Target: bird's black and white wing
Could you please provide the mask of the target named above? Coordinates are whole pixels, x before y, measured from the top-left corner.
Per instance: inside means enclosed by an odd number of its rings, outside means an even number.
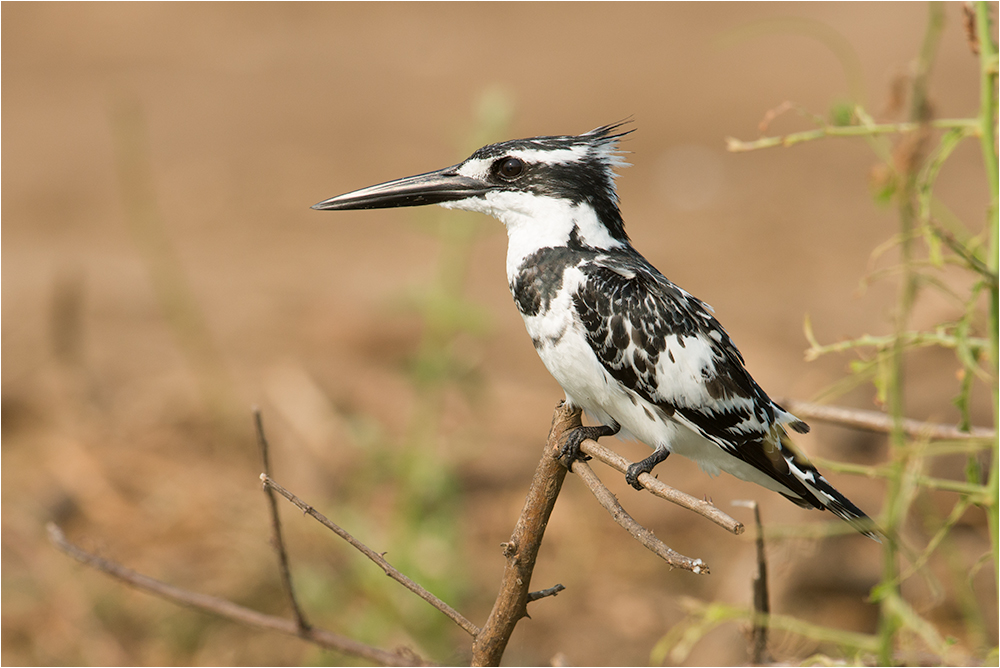
[[[674,420],[736,460],[767,476],[753,481],[772,488],[801,506],[829,509],[874,539],[871,520],[844,496],[837,492],[792,444],[785,428],[804,433],[809,427],[773,402],[746,371],[742,356],[708,306],[667,280],[640,256],[622,257],[599,255],[578,267],[584,276],[573,296],[573,304],[590,346],[607,372],[626,389],[653,407],[661,420]],[[730,462],[705,443],[705,455],[684,452],[712,473],[722,469],[748,480],[746,467]]]

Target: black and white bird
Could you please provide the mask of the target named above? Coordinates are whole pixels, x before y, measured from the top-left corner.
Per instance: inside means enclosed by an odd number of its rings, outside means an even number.
[[[675,452],[693,460],[711,476],[723,471],[777,492],[800,506],[827,509],[877,541],[873,521],[836,490],[792,443],[787,430],[805,433],[809,427],[770,399],[745,369],[743,357],[709,306],[669,281],[630,245],[619,209],[614,168],[623,165],[617,141],[627,133],[619,122],[576,136],[542,136],[487,145],[454,166],[365,188],[322,201],[311,208],[322,210],[369,209],[433,204],[492,215],[504,224],[508,232],[507,275],[511,293],[540,359],[564,390],[568,404],[582,409],[600,426],[584,426],[570,433],[562,452],[566,464],[578,455],[582,440],[615,434],[640,440],[653,448],[653,454],[629,468],[625,477],[632,486],[641,488],[637,479]]]

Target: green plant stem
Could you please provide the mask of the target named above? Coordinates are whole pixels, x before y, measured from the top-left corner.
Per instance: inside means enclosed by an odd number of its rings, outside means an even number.
[[[969,496],[974,504],[989,505],[988,487],[978,484],[923,475],[918,475],[913,479],[921,488],[952,492]],[[862,476],[870,478],[892,478],[896,473],[891,465],[884,467],[877,467],[833,461],[817,457],[811,457],[813,463],[825,470]]]
[[[836,644],[840,649],[867,653],[874,652],[878,647],[878,638],[872,635],[832,628],[804,621],[793,616],[760,613],[747,609],[721,603],[706,605],[691,604],[696,608],[689,612],[686,622],[671,629],[657,644],[651,652],[651,662],[655,665],[661,664],[669,658],[672,662],[680,663],[685,661],[696,643],[716,627],[724,623],[735,621],[744,621],[793,634],[819,642]]]
[[[928,563],[940,548],[948,549],[949,534],[972,504],[983,507],[988,515],[996,580],[1000,582],[1000,553],[998,549],[998,479],[1000,410],[993,408],[993,426],[974,443],[932,444],[906,420],[906,356],[915,348],[934,346],[953,349],[965,375],[958,404],[964,429],[970,427],[969,400],[973,379],[991,380],[994,407],[998,398],[998,332],[1000,321],[998,298],[998,172],[996,151],[997,79],[998,59],[988,15],[996,3],[974,2],[976,21],[974,41],[980,44],[981,105],[975,119],[933,119],[927,90],[944,27],[944,4],[931,2],[922,44],[912,68],[909,117],[906,123],[879,124],[859,105],[850,126],[816,122],[816,129],[744,142],[729,137],[728,150],[735,152],[790,146],[829,137],[860,137],[868,141],[892,177],[884,193],[893,196],[899,219],[899,232],[872,256],[892,247],[899,253],[898,268],[877,272],[900,280],[890,337],[867,336],[826,346],[818,344],[806,320],[806,335],[811,345],[807,360],[828,353],[870,347],[876,351],[852,364],[852,382],[872,378],[888,413],[890,451],[887,464],[873,467],[828,464],[827,468],[886,479],[886,494],[880,521],[888,536],[884,546],[881,583],[872,590],[872,598],[879,606],[878,629],[865,648],[875,653],[878,665],[891,665],[900,658],[899,650],[911,639],[920,641],[943,658],[953,642],[903,597],[904,581],[918,573],[929,575]],[[987,226],[983,232],[971,232],[934,196],[933,187],[944,165],[958,145],[971,136],[979,138],[990,189]],[[926,547],[917,553],[898,537],[915,516],[913,506],[917,500],[929,507],[928,489],[960,494]],[[962,304],[964,315],[958,322],[936,327],[933,332],[913,331],[909,326],[917,299],[926,286]],[[948,480],[927,475],[924,468],[932,459],[951,450],[967,453],[966,480]],[[973,283],[969,294],[960,296],[936,273],[950,263],[971,271]],[[969,337],[980,325],[979,306],[984,291],[988,296],[988,336]],[[979,466],[980,450],[993,449],[988,482],[983,486]],[[708,614],[692,634],[700,637],[715,621]],[[899,557],[908,557],[913,565],[902,572]],[[681,647],[692,639],[673,634]],[[728,611],[715,609],[711,611],[720,619]]]
[[[817,129],[799,132],[781,136],[765,137],[751,141],[745,141],[730,137],[726,138],[727,150],[731,152],[743,152],[778,147],[788,147],[797,144],[829,137],[867,137],[891,134],[902,134],[915,132],[923,126],[919,121],[887,124],[838,126],[828,125]],[[977,119],[938,119],[930,121],[929,126],[936,129],[964,129],[982,137],[982,127]]]
[[[990,27],[990,2],[979,1],[974,3],[976,18],[976,26],[980,57],[980,113],[977,122],[987,176],[991,188],[993,213],[997,210],[998,193],[1000,189],[998,182],[998,159],[995,151],[996,139],[995,121],[996,117],[996,98],[994,89],[997,77],[997,45],[993,42]]]
[[[902,274],[894,327],[895,340],[892,345],[886,391],[892,426],[890,440],[892,456],[884,522],[889,534],[883,554],[883,570],[879,599],[880,607],[878,660],[881,665],[892,665],[896,633],[906,622],[897,605],[900,600],[897,535],[913,494],[906,490],[912,483],[914,454],[908,447],[904,422],[906,417],[904,383],[907,327],[918,290],[918,275],[914,267],[914,231],[918,216],[918,162],[921,158],[918,137],[912,146],[906,147],[911,153],[911,158],[898,161],[898,166],[906,166],[906,172],[899,175],[902,186],[898,194],[900,226],[900,247]],[[926,132],[929,124],[929,107],[926,96],[927,80],[937,49],[944,21],[943,7],[938,3],[930,3],[928,24],[914,70],[911,100],[911,122],[918,125],[917,132]]]
[[[936,346],[952,349],[964,344],[973,350],[985,349],[991,343],[985,339],[973,337],[968,337],[963,340],[954,335],[938,330],[933,332],[919,331],[904,332],[898,335],[880,336],[865,335],[850,340],[838,342],[833,344],[821,345],[814,340],[810,341],[812,347],[806,351],[806,361],[812,361],[825,354],[836,352],[842,352],[861,347],[873,347],[880,350],[890,348],[896,340],[901,340],[904,345],[913,347]]]
[[[995,90],[997,79],[997,46],[993,41],[990,26],[990,10],[993,3],[981,1],[974,3],[976,23],[976,34],[979,46],[980,66],[980,107],[978,119],[981,148],[991,196],[988,214],[988,249],[987,260],[989,269],[996,276],[998,268],[998,199],[998,157],[995,151],[997,103]],[[1000,587],[1000,556],[998,552],[998,531],[1000,496],[998,465],[1000,458],[1000,440],[994,448],[988,484],[992,501],[987,510],[994,566],[995,583]],[[990,353],[993,376],[992,392],[995,428],[1000,429],[998,402],[1000,398],[997,383],[1000,358],[998,351],[998,329],[1000,325],[1000,308],[998,304],[998,288],[995,283],[989,287],[989,321]]]
[[[886,588],[880,598],[879,645],[878,658],[881,665],[892,665],[895,636],[901,621],[890,601],[899,597],[897,552],[896,541],[897,530],[905,515],[903,487],[903,475],[908,463],[907,438],[904,426],[905,410],[904,376],[905,372],[906,328],[917,290],[916,276],[912,266],[913,242],[910,233],[914,222],[913,175],[908,175],[905,188],[900,193],[900,220],[903,232],[901,245],[902,283],[899,294],[886,391],[889,412],[892,422],[890,434],[891,462],[888,468],[888,484],[884,524],[890,535],[883,553],[882,585]]]

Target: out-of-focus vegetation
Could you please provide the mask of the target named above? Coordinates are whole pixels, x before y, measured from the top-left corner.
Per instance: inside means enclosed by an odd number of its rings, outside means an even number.
[[[875,202],[898,211],[899,231],[872,253],[872,268],[863,282],[895,281],[899,296],[892,314],[893,334],[880,337],[864,335],[832,344],[820,344],[806,319],[809,360],[832,354],[855,353],[850,376],[822,395],[832,400],[860,383],[872,382],[876,398],[892,418],[890,461],[874,466],[846,465],[824,460],[821,467],[887,481],[887,493],[878,520],[884,535],[881,579],[869,596],[880,606],[877,633],[864,634],[805,623],[786,616],[769,616],[723,604],[693,604],[689,620],[671,630],[654,652],[655,663],[669,656],[678,662],[707,631],[724,622],[750,620],[818,641],[836,652],[836,656],[816,655],[809,661],[888,665],[917,662],[948,665],[997,662],[998,649],[987,631],[982,610],[976,601],[971,578],[982,568],[998,569],[998,375],[998,181],[996,139],[997,107],[997,46],[992,34],[991,3],[977,2],[966,8],[969,46],[977,56],[982,90],[978,112],[969,118],[935,119],[928,82],[945,20],[943,5],[931,3],[925,40],[908,76],[899,85],[897,105],[908,107],[906,122],[879,124],[859,101],[849,108],[837,106],[817,130],[748,142],[730,141],[731,150],[742,151],[796,144],[832,136],[853,136],[867,141],[880,161],[871,173]],[[929,345],[953,351],[956,372],[954,404],[961,410],[960,428],[968,432],[972,424],[968,411],[974,391],[989,394],[994,407],[994,436],[973,436],[952,440],[907,432],[907,359]],[[982,156],[989,205],[980,220],[962,221],[935,193],[935,180],[959,143],[978,142]],[[942,597],[947,590],[955,597],[959,622],[957,629],[944,629],[924,617],[903,591],[905,583],[916,580]],[[912,329],[911,316],[916,302],[932,292],[958,307],[959,318],[919,330]],[[987,515],[991,543],[978,555],[963,554],[958,545],[966,538],[956,524],[975,508]],[[934,476],[934,458],[959,454],[965,458],[964,481]],[[896,260],[885,260],[895,250]]]

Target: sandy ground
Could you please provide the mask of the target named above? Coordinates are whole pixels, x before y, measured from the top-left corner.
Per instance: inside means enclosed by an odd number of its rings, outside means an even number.
[[[890,266],[892,252],[872,264],[872,251],[897,231],[896,213],[873,202],[868,183],[876,157],[864,141],[829,140],[786,149],[730,155],[724,137],[754,139],[767,112],[787,101],[820,115],[857,95],[880,120],[900,120],[889,90],[919,50],[928,11],[921,4],[116,4],[3,4],[3,663],[8,664],[294,664],[344,661],[290,639],[255,632],[131,592],[54,552],[45,541],[44,522],[58,520],[73,540],[157,578],[287,615],[273,563],[249,410],[259,404],[268,427],[278,479],[434,587],[478,624],[486,619],[503,564],[498,545],[508,538],[561,392],[537,359],[505,287],[503,229],[495,221],[435,211],[314,212],[309,205],[347,190],[456,163],[487,126],[483,140],[580,132],[627,117],[635,119],[620,187],[623,213],[635,245],[670,278],[715,307],[761,385],[775,397],[812,398],[845,376],[851,355],[804,362],[806,314],[821,341],[888,332],[897,286],[891,278],[858,288],[871,268]],[[645,665],[657,640],[686,616],[687,600],[749,605],[753,543],[626,487],[619,476],[599,470],[630,511],[674,548],[711,564],[709,578],[669,570],[619,529],[571,476],[560,499],[535,573],[538,588],[561,582],[568,590],[533,607],[512,638],[506,664],[543,664],[560,651],[574,664]],[[407,644],[441,662],[467,661],[469,642],[296,512],[286,512],[297,578],[315,622],[386,647]],[[775,540],[770,547],[773,610],[843,629],[873,632],[877,612],[866,596],[879,577],[880,548],[860,536]],[[713,479],[672,457],[659,477],[748,520],[732,499],[758,499],[768,525],[815,525],[831,519],[728,477]],[[951,4],[930,87],[937,117],[973,115],[978,103],[976,64],[964,40],[958,4]],[[922,353],[912,360],[908,413],[917,418],[955,423],[956,363],[947,353]],[[978,147],[961,145],[939,178],[938,193],[957,216],[978,226],[986,203]],[[867,465],[886,459],[884,438],[817,424],[799,443],[816,456]],[[908,598],[947,634],[965,635],[944,565],[942,592],[916,577],[903,586]],[[715,628],[683,661],[690,664],[744,664],[747,643],[739,624]],[[830,480],[860,505],[877,514],[884,493],[882,482],[833,473]],[[970,564],[986,549],[983,514],[969,511],[952,554]],[[996,643],[996,589],[986,567],[973,579],[990,642]],[[922,328],[959,317],[955,303],[931,297],[919,304],[913,322]],[[412,359],[430,349],[456,369],[443,382],[412,371]],[[774,656],[795,661],[827,647],[797,638],[778,638]],[[809,129],[810,120],[791,110],[771,122],[771,134]],[[869,385],[836,399],[844,405],[877,409]],[[462,298],[426,299],[450,270]],[[977,424],[990,424],[990,408],[982,391],[973,410]],[[625,457],[644,457],[645,446],[610,441]],[[943,460],[942,471],[961,478],[962,460]],[[946,513],[953,498],[929,497]]]

